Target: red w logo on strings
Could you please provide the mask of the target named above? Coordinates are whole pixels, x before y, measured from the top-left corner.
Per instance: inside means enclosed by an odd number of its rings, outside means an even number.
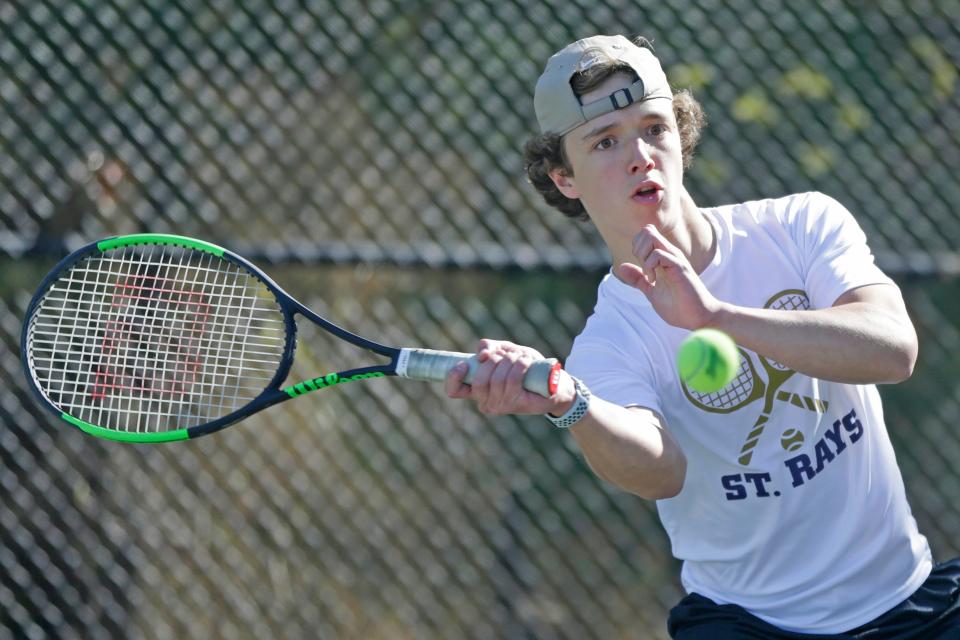
[[[117,282],[104,312],[106,316],[103,336],[99,346],[99,362],[95,367],[95,379],[90,395],[99,401],[108,396],[137,397],[148,396],[164,400],[185,395],[198,380],[201,364],[201,342],[207,330],[212,308],[205,293],[186,288],[185,284],[169,278],[151,275],[129,275]]]

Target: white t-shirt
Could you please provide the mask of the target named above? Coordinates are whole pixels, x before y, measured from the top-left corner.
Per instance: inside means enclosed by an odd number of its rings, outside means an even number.
[[[931,553],[912,516],[886,428],[876,386],[832,383],[791,372],[744,349],[739,379],[717,394],[703,395],[687,390],[678,378],[674,355],[688,331],[665,324],[641,293],[609,274],[599,286],[597,308],[576,340],[566,366],[600,398],[625,406],[644,406],[659,412],[687,457],[687,472],[682,492],[656,504],[676,557],[684,561],[681,580],[687,592],[697,592],[721,604],[734,603],[785,630],[822,634],[843,632],[876,618],[915,592],[932,569]],[[817,192],[702,210],[718,234],[716,256],[700,276],[706,287],[720,300],[747,307],[830,308],[842,293],[863,285],[893,282],[875,266],[863,232],[843,205]],[[748,461],[742,459],[746,442],[755,441]],[[769,420],[762,422],[765,404],[770,405]]]

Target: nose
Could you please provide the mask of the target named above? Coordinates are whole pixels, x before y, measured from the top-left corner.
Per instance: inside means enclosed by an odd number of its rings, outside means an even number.
[[[654,162],[648,146],[643,139],[636,139],[632,146],[632,154],[628,170],[631,175],[639,173],[645,174],[654,168]]]

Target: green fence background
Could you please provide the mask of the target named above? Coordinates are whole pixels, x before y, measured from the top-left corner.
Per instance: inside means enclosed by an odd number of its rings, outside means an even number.
[[[588,313],[608,258],[593,231],[547,208],[525,182],[519,148],[535,127],[530,92],[547,56],[570,40],[600,32],[648,36],[675,86],[692,88],[711,119],[687,185],[703,206],[809,190],[827,191],[857,214],[881,263],[901,284],[922,339],[919,366],[910,382],[882,389],[890,428],[916,517],[940,559],[960,553],[960,389],[955,354],[960,346],[960,182],[960,3],[955,0],[680,0],[676,2],[464,0],[37,1],[0,3],[0,506],[0,638],[665,638],[665,614],[680,595],[677,572],[652,504],[607,487],[591,475],[570,439],[540,419],[487,418],[429,385],[383,380],[331,390],[272,410],[212,438],[166,446],[129,446],[94,441],[37,409],[26,389],[19,363],[20,322],[34,286],[64,252],[105,235],[150,230],[203,237],[269,265],[276,280],[310,306],[356,332],[395,344],[469,350],[481,336],[510,338],[563,357]],[[295,375],[305,376],[363,358],[308,331]]]

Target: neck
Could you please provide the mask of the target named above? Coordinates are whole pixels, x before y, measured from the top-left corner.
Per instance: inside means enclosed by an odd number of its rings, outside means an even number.
[[[658,229],[670,243],[677,247],[685,256],[697,274],[705,270],[712,260],[716,250],[716,239],[713,227],[696,205],[691,196],[684,190],[680,203],[680,215],[667,222],[657,224]],[[613,255],[613,264],[617,265],[626,262],[636,263],[636,258],[632,253],[632,238],[629,244],[623,248],[623,255]]]
[[[680,249],[690,262],[696,273],[700,273],[705,270],[712,260],[716,250],[716,240],[714,228],[709,221],[696,205],[690,195],[685,190],[681,202],[682,213],[679,223],[675,228],[667,230],[664,234],[668,240]]]

